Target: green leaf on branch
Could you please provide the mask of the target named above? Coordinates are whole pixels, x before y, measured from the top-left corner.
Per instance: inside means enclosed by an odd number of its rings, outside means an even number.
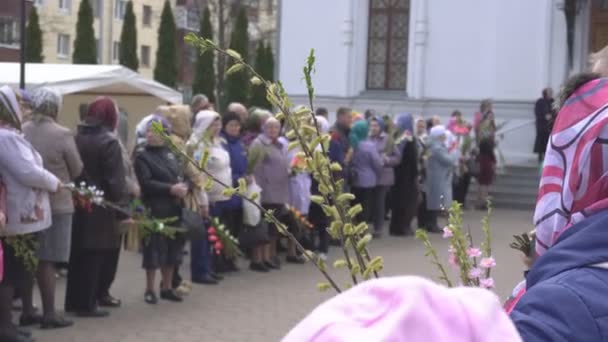
[[[253,76],[250,81],[253,84],[251,85],[257,86],[262,85],[263,81],[258,77],[257,76]]]
[[[327,282],[317,283],[317,287],[319,291],[324,292],[330,289],[331,289],[331,285]]]
[[[236,51],[231,49],[227,49],[225,52],[231,57],[239,61],[242,60],[242,56]]]
[[[359,252],[363,252],[367,246],[368,244],[372,239],[372,235],[370,234],[366,234],[365,236],[358,241],[357,242],[356,248]]]
[[[362,208],[361,204],[357,204],[349,209],[347,215],[352,219],[356,218],[358,214],[360,214],[363,210],[363,206]]]
[[[236,193],[236,189],[230,187],[226,187],[222,192],[223,195],[227,197],[231,197]]]
[[[205,184],[204,190],[208,192],[209,191],[213,188],[214,182],[212,178],[208,178]]]
[[[226,76],[231,75],[240,71],[243,70],[244,66],[244,64],[240,63],[239,63],[232,65],[226,72]]]
[[[333,265],[334,268],[342,268],[347,266],[347,262],[346,261],[342,259],[339,259],[335,261]]]
[[[330,166],[331,171],[336,172],[341,172],[343,170],[340,164],[336,162],[332,162]]]
[[[355,199],[355,197],[353,194],[349,193],[344,193],[340,195],[339,195],[337,199],[337,202],[340,203],[348,201],[351,201]]]
[[[324,199],[322,196],[317,195],[314,195],[310,196],[311,201],[316,204],[321,205],[323,204],[325,200]]]
[[[239,178],[238,181],[238,193],[242,195],[246,193],[247,185],[247,183],[245,179],[243,178]]]
[[[351,269],[351,276],[356,276],[359,272],[360,274],[361,268],[358,264],[353,264],[352,268]]]

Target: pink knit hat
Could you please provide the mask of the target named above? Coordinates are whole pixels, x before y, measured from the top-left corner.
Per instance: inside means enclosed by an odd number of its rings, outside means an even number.
[[[489,291],[479,288],[462,287],[449,289],[424,278],[408,276],[402,277],[384,278],[368,281],[323,303],[297,325],[282,341],[286,342],[321,341],[326,342],[343,341],[390,341],[429,342],[434,341],[467,342],[471,341],[514,342],[522,341],[514,326],[503,309],[496,295]]]

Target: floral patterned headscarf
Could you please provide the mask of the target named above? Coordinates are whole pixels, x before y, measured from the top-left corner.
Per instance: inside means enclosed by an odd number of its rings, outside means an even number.
[[[574,224],[599,211],[608,209],[608,78],[598,78],[587,82],[571,93],[564,102],[555,122],[546,152],[534,218],[536,229],[536,253],[541,255],[554,244],[562,233]]]

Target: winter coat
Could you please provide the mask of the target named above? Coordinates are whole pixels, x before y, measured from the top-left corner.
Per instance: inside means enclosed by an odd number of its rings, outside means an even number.
[[[279,141],[273,142],[265,135],[261,134],[252,144],[250,148],[250,154],[256,149],[262,149],[264,155],[262,159],[258,161],[254,168],[253,174],[258,185],[262,188],[261,203],[266,204],[278,204],[282,205],[288,203],[289,199],[289,162],[284,144]]]
[[[103,191],[105,199],[116,204],[125,204],[128,200],[128,195],[124,165],[122,159],[122,153],[120,144],[116,135],[109,131],[104,127],[84,124],[78,127],[78,132],[75,139],[77,147],[83,162],[84,168],[82,175],[77,179],[77,183],[83,181],[90,186],[95,186]],[[120,236],[118,226],[119,220],[126,218],[109,208],[94,206],[90,212],[85,209],[77,208],[73,220],[73,235],[72,248],[87,250],[97,250],[114,249],[120,247]]]
[[[238,185],[238,180],[247,176],[247,150],[239,137],[232,137],[225,134],[223,136],[224,140],[223,145],[224,149],[228,152],[230,159],[230,163],[232,178],[232,186],[237,187]],[[227,204],[226,202],[226,207],[234,209],[242,207],[242,198],[234,194],[231,198]]]
[[[608,224],[608,211],[604,210],[581,221],[564,232],[556,243],[547,252],[537,259],[526,277],[527,290],[510,315],[524,341],[549,341],[556,342],[579,341],[605,341],[608,334],[608,301],[604,300],[608,289],[608,236],[605,231]]]
[[[152,217],[161,218],[180,217],[181,213],[182,201],[171,194],[171,187],[181,181],[182,172],[180,163],[176,155],[168,148],[164,146],[146,146],[144,150],[138,153],[135,159],[135,171],[141,187],[143,204],[150,210]]]
[[[52,225],[51,210],[49,199],[49,192],[54,192],[61,181],[51,173],[43,168],[43,159],[29,142],[25,140],[21,133],[12,129],[0,128],[0,175],[6,191],[6,214],[7,218],[6,231],[0,232],[4,236],[20,235],[37,232],[48,228]]]
[[[361,188],[373,188],[378,184],[378,180],[383,170],[383,162],[381,157],[376,148],[376,146],[371,140],[366,140],[360,142],[356,148],[354,149],[353,156],[350,166],[350,170],[352,177],[351,186]]]
[[[452,203],[452,179],[458,157],[457,153],[449,153],[447,147],[442,143],[438,141],[432,141],[430,144],[429,155],[427,160],[425,186],[426,193],[427,209],[435,211],[449,209]]]
[[[82,162],[74,141],[74,136],[70,130],[58,124],[50,117],[45,116],[29,122],[23,126],[23,132],[25,137],[40,154],[43,160],[44,167],[58,178],[65,184],[72,182],[81,174],[83,167]],[[55,194],[51,194],[50,199],[53,214],[70,214],[74,212],[74,206],[71,192],[65,188]]]
[[[391,186],[395,184],[395,167],[401,162],[401,153],[397,145],[389,141],[390,140],[386,132],[382,132],[379,136],[369,138],[374,143],[379,154],[383,159],[383,167],[378,178],[377,185],[382,186]]]

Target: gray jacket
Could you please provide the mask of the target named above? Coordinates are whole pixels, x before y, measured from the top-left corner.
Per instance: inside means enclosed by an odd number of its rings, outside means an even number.
[[[39,153],[43,159],[44,167],[58,178],[65,184],[73,181],[82,174],[83,165],[78,151],[75,144],[73,133],[68,129],[58,124],[51,117],[41,117],[28,122],[23,127],[23,132],[26,138]],[[74,208],[72,196],[69,190],[64,189],[55,194],[51,194],[50,199],[53,214],[70,214],[74,212]]]
[[[458,157],[458,153],[449,153],[447,147],[441,142],[435,141],[430,144],[430,153],[427,161],[425,185],[426,193],[427,209],[436,211],[449,209],[452,203],[452,179]]]
[[[349,166],[353,177],[351,186],[361,188],[373,188],[378,184],[378,180],[383,170],[383,163],[382,158],[378,152],[374,143],[368,139],[359,143],[357,147],[354,150],[352,160]]]
[[[263,133],[255,139],[250,148],[250,151],[254,149],[260,148],[264,150],[264,157],[255,166],[253,171],[257,184],[262,188],[261,199],[261,204],[287,204],[289,200],[289,161],[287,155],[287,150],[280,141],[273,143]]]
[[[389,142],[389,137],[384,131],[378,136],[374,137],[370,137],[370,139],[375,145],[378,152],[383,160],[383,167],[378,178],[377,183],[378,186],[392,186],[395,182],[395,174],[394,169],[399,163],[401,159],[401,153],[396,144],[392,144],[390,151],[387,151]]]

